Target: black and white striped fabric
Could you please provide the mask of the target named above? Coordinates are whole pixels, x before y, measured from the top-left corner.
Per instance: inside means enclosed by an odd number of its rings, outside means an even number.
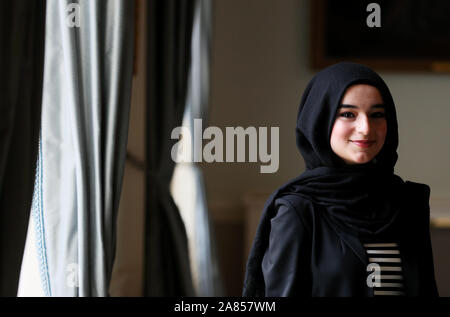
[[[384,243],[365,242],[363,245],[367,253],[369,264],[367,267],[368,276],[367,277],[367,285],[374,288],[374,297],[383,296],[405,296],[402,263],[400,253],[399,244],[394,242],[390,243]]]

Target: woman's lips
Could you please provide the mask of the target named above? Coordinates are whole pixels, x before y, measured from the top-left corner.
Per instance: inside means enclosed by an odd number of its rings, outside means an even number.
[[[367,148],[371,146],[375,143],[375,141],[361,140],[357,140],[353,141],[350,142],[352,142],[356,145],[363,148]]]

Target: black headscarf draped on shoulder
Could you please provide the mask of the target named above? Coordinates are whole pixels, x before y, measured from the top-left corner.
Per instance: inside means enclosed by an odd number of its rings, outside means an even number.
[[[397,160],[398,128],[394,102],[388,88],[380,76],[367,66],[347,62],[336,64],[326,68],[316,74],[307,86],[301,99],[297,120],[296,133],[296,143],[305,161],[306,169],[302,174],[282,186],[271,195],[266,202],[247,263],[243,296],[264,296],[264,280],[261,267],[262,259],[267,248],[270,231],[270,219],[275,216],[274,200],[285,195],[287,200],[291,194],[298,195],[323,206],[326,213],[340,227],[360,237],[381,235],[394,223],[399,211],[398,202],[402,197],[404,182],[400,177],[394,174],[394,167]],[[377,88],[383,99],[387,124],[387,135],[382,149],[372,161],[362,164],[349,165],[333,152],[330,143],[330,138],[338,107],[348,87],[356,84],[368,84]]]

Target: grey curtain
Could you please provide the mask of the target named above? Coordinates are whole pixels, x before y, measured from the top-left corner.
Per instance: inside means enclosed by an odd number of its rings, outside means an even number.
[[[191,170],[192,179],[190,180],[195,188],[196,195],[195,195],[194,226],[190,229],[194,231],[195,256],[193,261],[197,275],[195,283],[198,296],[224,296],[224,291],[221,276],[219,269],[218,257],[216,247],[216,242],[213,225],[210,219],[207,204],[203,174],[200,166],[196,163],[192,156],[191,163],[178,163]],[[192,53],[187,104],[187,110],[185,114],[185,118],[189,123],[192,137],[194,134],[194,119],[202,119],[203,128],[207,126],[209,105],[210,87],[210,67],[212,24],[212,0],[197,0],[195,9],[192,40]],[[191,152],[194,153],[193,143]]]
[[[124,0],[47,0],[46,44],[42,114],[41,146],[33,212],[36,229],[43,285],[46,294],[50,296],[107,296],[114,261],[116,237],[116,220],[125,163],[132,76],[134,27],[134,1]]]
[[[147,93],[146,172],[146,202],[145,269],[144,296],[194,296],[188,249],[186,231],[178,210],[170,193],[169,187],[175,163],[171,158],[171,148],[175,142],[171,138],[172,129],[181,125],[185,106],[188,76],[190,63],[192,24],[195,0],[149,0],[147,8],[148,27],[147,38]]]
[[[0,296],[16,296],[24,247],[26,236],[33,189],[40,123],[44,51],[45,15],[45,1],[26,0],[0,1],[0,153]]]

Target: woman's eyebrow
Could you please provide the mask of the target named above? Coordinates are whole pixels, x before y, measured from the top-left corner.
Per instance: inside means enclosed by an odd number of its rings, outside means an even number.
[[[348,104],[342,104],[338,106],[338,109],[343,108],[352,108],[356,109],[360,107],[357,106]],[[374,104],[376,105],[372,105],[371,108],[372,109],[376,108],[380,108],[385,109],[385,105],[383,104]]]

